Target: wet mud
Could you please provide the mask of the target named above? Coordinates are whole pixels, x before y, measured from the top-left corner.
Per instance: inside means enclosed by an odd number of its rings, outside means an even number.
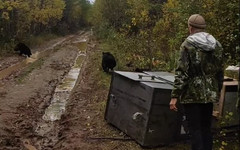
[[[59,40],[45,49],[34,53],[32,57],[20,61],[5,68],[0,71],[0,104],[0,149],[27,149],[31,150],[52,149],[55,144],[59,141],[59,123],[54,120],[59,120],[64,112],[67,100],[76,83],[81,66],[78,57],[82,57],[86,52],[86,46],[80,46],[87,42],[88,33],[84,32],[79,33]],[[4,64],[11,64],[11,59],[9,59],[10,62]],[[40,64],[36,61],[43,61]],[[48,117],[52,112],[53,116]],[[63,101],[55,102],[60,99]],[[29,69],[31,65],[32,69]],[[21,83],[19,81],[21,77]]]

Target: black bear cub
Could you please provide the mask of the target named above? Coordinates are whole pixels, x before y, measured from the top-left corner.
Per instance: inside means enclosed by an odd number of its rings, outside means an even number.
[[[109,69],[113,70],[113,69],[116,65],[116,61],[113,55],[109,52],[102,52],[102,67],[104,71],[105,72],[109,72]]]
[[[23,54],[28,56],[29,58],[32,54],[30,48],[23,43],[19,43],[15,46],[14,50],[16,51],[20,51],[19,55],[22,55]]]

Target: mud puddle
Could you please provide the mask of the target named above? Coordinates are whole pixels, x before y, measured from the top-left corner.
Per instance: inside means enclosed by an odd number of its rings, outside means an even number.
[[[79,52],[74,62],[74,64],[69,72],[58,86],[56,87],[55,92],[51,101],[51,103],[49,107],[45,110],[45,113],[43,117],[43,120],[47,121],[51,121],[60,120],[61,118],[61,116],[65,111],[66,104],[69,97],[77,81],[82,65],[83,62],[85,57],[87,40],[85,39],[81,40],[72,42],[75,44],[78,44],[79,50]]]
[[[79,74],[81,70],[81,68],[86,56],[87,43],[87,39],[82,39],[80,38],[76,40],[72,42],[72,43],[78,47],[79,51],[74,61],[74,65],[72,66],[70,70],[67,74],[63,79],[59,85],[57,85],[53,95],[51,99],[51,102],[49,106],[45,109],[45,113],[42,117],[42,121],[38,123],[37,127],[36,127],[35,131],[39,136],[46,137],[53,132],[55,136],[53,136],[49,137],[49,138],[53,144],[57,143],[58,139],[56,131],[56,121],[61,119],[61,116],[64,114],[68,100],[77,82]],[[41,147],[43,146],[38,146]]]

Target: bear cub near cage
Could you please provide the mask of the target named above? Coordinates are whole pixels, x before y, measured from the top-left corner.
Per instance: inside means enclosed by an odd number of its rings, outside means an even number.
[[[113,72],[113,69],[116,65],[116,61],[114,56],[109,52],[102,52],[102,69],[105,70],[103,71],[108,73],[109,71],[110,68]]]
[[[14,51],[20,51],[19,55],[23,55],[23,54],[29,57],[32,55],[30,48],[23,43],[19,43],[15,46]]]

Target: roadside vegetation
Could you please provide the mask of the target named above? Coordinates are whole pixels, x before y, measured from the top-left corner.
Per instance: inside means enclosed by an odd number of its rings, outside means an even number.
[[[27,67],[23,69],[23,70],[18,76],[16,80],[18,84],[22,84],[24,81],[34,69],[38,69],[43,65],[44,61],[43,59],[40,59],[32,63]]]
[[[146,68],[154,70],[162,70],[173,71],[175,62],[178,54],[179,48],[184,39],[188,36],[187,23],[188,17],[192,14],[199,13],[205,17],[207,24],[207,31],[219,40],[223,46],[224,50],[224,58],[225,65],[236,65],[239,60],[239,21],[239,1],[235,0],[231,1],[223,0],[199,0],[195,1],[183,0],[168,0],[167,2],[164,0],[120,0],[96,0],[93,6],[91,19],[96,35],[108,45],[108,49],[104,49],[104,51],[112,51],[117,57],[120,60],[118,64],[119,69],[126,69],[126,64],[133,64],[135,67]]]

